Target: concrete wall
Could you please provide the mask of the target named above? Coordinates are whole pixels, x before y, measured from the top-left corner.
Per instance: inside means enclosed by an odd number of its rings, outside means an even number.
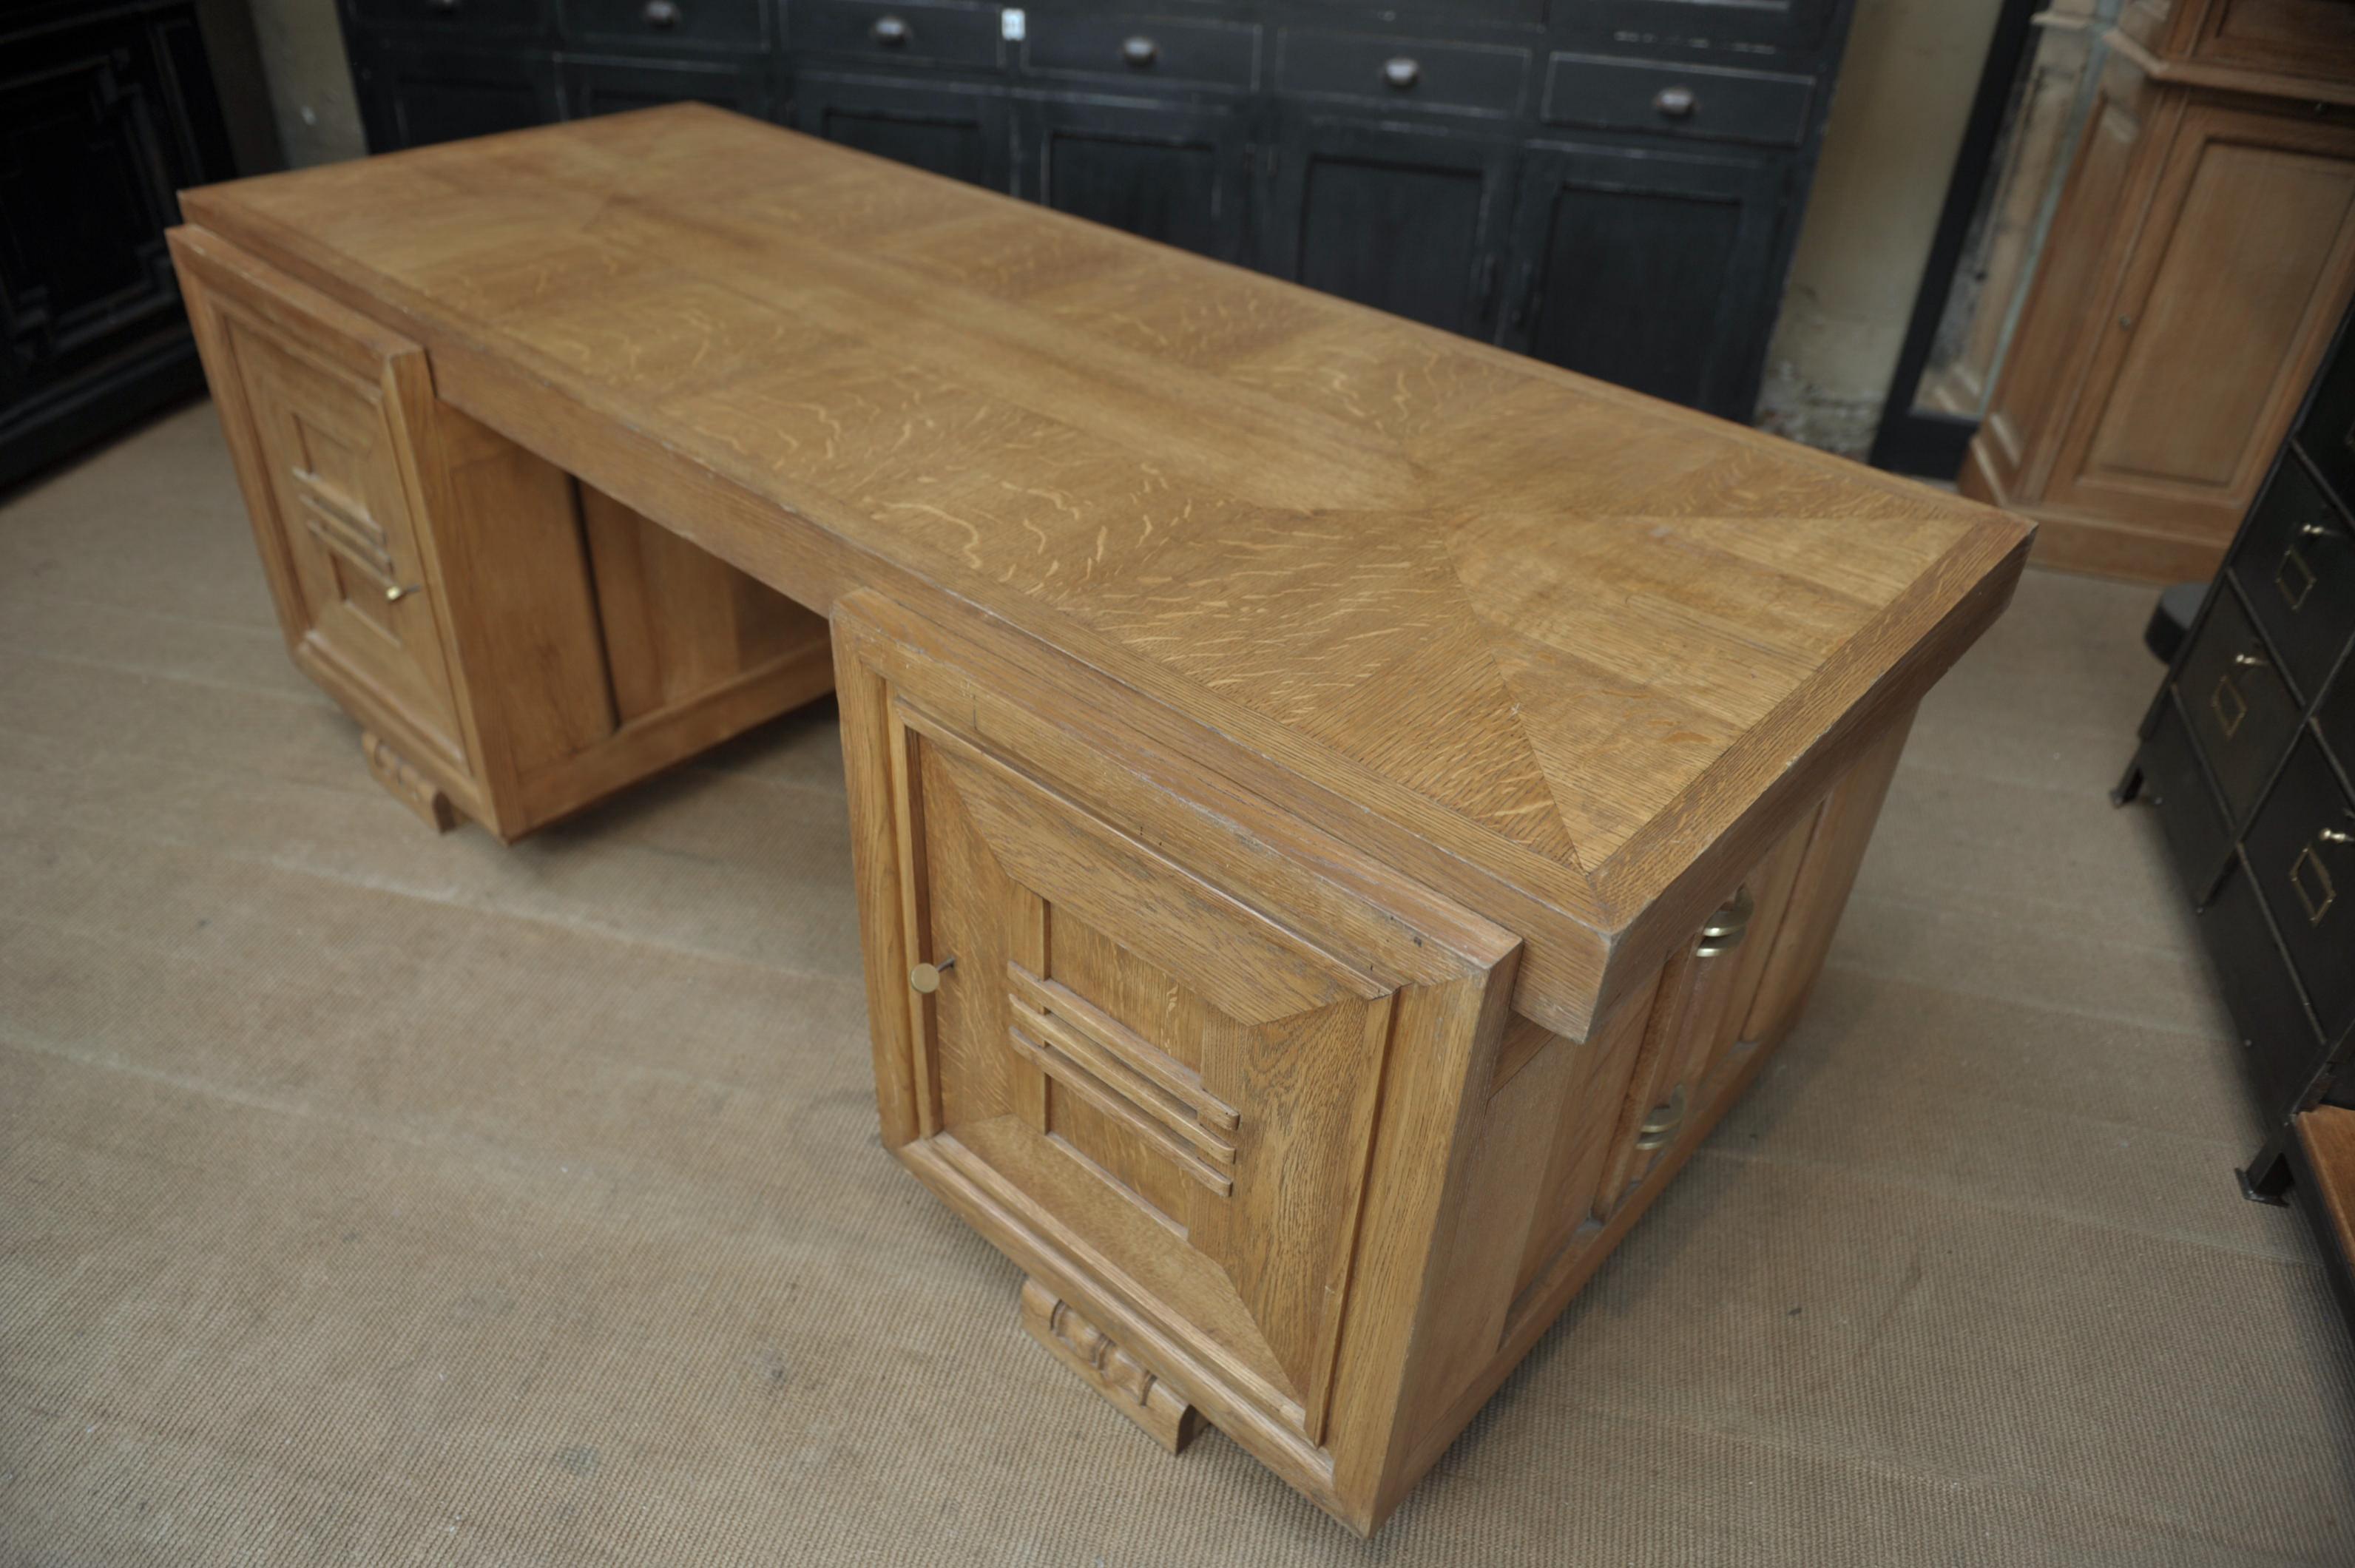
[[[366,147],[334,0],[250,0],[254,28],[287,165],[297,167],[363,155]]]
[[[1859,454],[1868,446],[1899,352],[1998,10],[2000,0],[1858,0],[1815,184],[1769,358],[1760,422],[1802,440]]]

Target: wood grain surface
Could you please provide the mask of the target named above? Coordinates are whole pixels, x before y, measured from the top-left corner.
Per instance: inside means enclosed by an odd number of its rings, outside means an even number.
[[[440,397],[609,495],[816,610],[854,588],[936,587],[1065,650],[1220,738],[1241,783],[1263,767],[1318,825],[1357,837],[1369,818],[1418,843],[1412,874],[1492,910],[1529,903],[1524,1010],[1572,1031],[1611,1003],[1617,974],[1646,975],[1862,742],[1937,677],[2007,602],[2028,530],[2007,516],[1453,336],[717,111],[685,104],[188,192],[186,214],[424,346]]]

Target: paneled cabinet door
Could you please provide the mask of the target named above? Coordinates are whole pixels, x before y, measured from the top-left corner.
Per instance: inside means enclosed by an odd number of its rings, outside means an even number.
[[[1754,398],[1780,277],[1769,275],[1785,163],[1781,157],[1668,154],[1647,148],[1593,145],[1537,148],[1526,154],[1513,249],[1517,270],[1500,342],[1571,369],[1731,418],[1747,419]]]
[[[1011,187],[1009,101],[1002,90],[871,75],[804,71],[794,87],[792,123],[801,131],[928,171],[998,190]]]
[[[1220,260],[1237,261],[1248,253],[1250,173],[1253,153],[1246,114],[1226,105],[1180,105],[1125,99],[1024,96],[1018,104],[1016,192],[1051,208]]]
[[[568,59],[561,69],[567,118],[579,119],[683,101],[703,102],[755,117],[765,117],[769,109],[766,72],[757,65],[749,69],[732,65],[637,60]]]
[[[1459,333],[1485,337],[1492,328],[1513,154],[1510,146],[1454,125],[1380,123],[1305,116],[1286,120],[1263,191],[1260,264],[1272,273],[1336,295]]]
[[[358,82],[371,151],[393,151],[549,123],[561,117],[552,56],[395,45],[375,50]]]

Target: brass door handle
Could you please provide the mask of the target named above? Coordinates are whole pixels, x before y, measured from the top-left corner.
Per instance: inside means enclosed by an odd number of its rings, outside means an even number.
[[[1687,1112],[1688,1093],[1686,1086],[1679,1084],[1667,1102],[1651,1112],[1641,1125],[1635,1147],[1642,1152],[1657,1149],[1672,1140]]]
[[[408,597],[422,591],[424,585],[420,583],[402,585],[388,585],[384,591],[384,596],[388,603],[398,603]]]
[[[1745,884],[1710,918],[1700,930],[1701,941],[1695,950],[1697,957],[1711,957],[1731,952],[1742,944],[1754,912],[1754,898]]]
[[[954,968],[957,961],[954,955],[937,964],[919,963],[910,968],[908,980],[911,989],[921,995],[932,995],[939,990],[943,976]]]

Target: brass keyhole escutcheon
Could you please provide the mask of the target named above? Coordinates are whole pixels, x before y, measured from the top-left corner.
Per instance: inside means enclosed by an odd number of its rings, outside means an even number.
[[[957,959],[953,955],[938,964],[918,962],[910,969],[908,978],[911,988],[920,995],[931,995],[936,993],[940,987],[942,976],[954,966]]]

